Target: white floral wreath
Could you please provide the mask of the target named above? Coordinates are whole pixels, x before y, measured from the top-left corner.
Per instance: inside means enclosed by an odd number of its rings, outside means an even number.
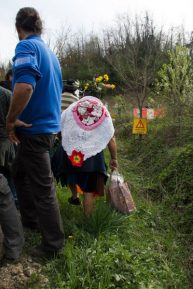
[[[80,102],[77,107],[77,111],[80,119],[83,124],[87,126],[91,125],[95,123],[102,117],[103,111],[102,105],[99,103],[92,103],[88,101],[83,101],[85,102]]]

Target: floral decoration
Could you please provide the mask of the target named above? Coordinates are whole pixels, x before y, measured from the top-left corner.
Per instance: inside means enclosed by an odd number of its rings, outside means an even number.
[[[79,119],[84,126],[89,126],[93,125],[99,121],[105,112],[104,111],[103,105],[99,102],[92,102],[88,100],[84,100],[86,101],[80,101],[77,106],[76,108],[76,112]]]
[[[114,90],[116,88],[115,84],[112,84],[108,83],[109,79],[108,73],[103,75],[97,75],[92,79],[94,80],[82,81],[76,81],[75,84],[80,91],[84,94],[84,92],[88,91],[92,93],[97,94],[98,97],[101,94],[102,90],[106,89],[110,89]]]
[[[109,80],[109,76],[106,74],[104,74],[103,78],[106,82],[107,81]]]
[[[103,77],[101,76],[99,76],[95,78],[96,83],[98,83],[102,81],[103,79]]]
[[[81,167],[83,163],[84,159],[84,154],[81,152],[74,150],[73,150],[71,155],[67,157],[70,159],[70,160],[73,166]]]

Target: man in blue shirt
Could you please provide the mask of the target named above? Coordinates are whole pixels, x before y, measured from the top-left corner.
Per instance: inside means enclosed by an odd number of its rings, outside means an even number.
[[[13,167],[13,174],[17,191],[19,192],[18,196],[23,225],[32,229],[39,228],[42,235],[42,245],[37,248],[37,252],[44,254],[56,253],[62,248],[64,237],[54,183],[50,164],[49,151],[53,144],[56,135],[60,130],[60,112],[62,84],[61,69],[57,58],[44,42],[41,38],[42,28],[42,22],[38,12],[33,8],[26,7],[19,10],[16,17],[16,28],[20,42],[16,45],[15,54],[13,61],[13,94],[10,109],[7,118],[7,132],[10,140],[18,145],[17,155]],[[31,125],[30,127],[24,126],[20,127],[15,130],[15,123],[16,119]]]

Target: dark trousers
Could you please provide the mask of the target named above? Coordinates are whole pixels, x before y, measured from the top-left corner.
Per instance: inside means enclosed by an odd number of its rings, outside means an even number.
[[[4,236],[4,241],[3,243],[5,256],[12,259],[17,259],[20,255],[21,254],[24,243],[23,229],[22,228],[21,222],[19,217],[12,197],[11,192],[6,179],[3,175],[0,175],[0,225],[1,225]]]
[[[14,200],[16,207],[18,207],[18,202],[17,195],[15,187],[13,180],[13,179],[10,172],[4,167],[0,166],[0,174],[3,174],[7,180],[9,186]]]
[[[32,228],[38,225],[42,235],[42,246],[45,251],[56,251],[62,247],[64,239],[63,228],[57,200],[53,176],[51,169],[49,153],[54,141],[55,136],[51,134],[29,135],[20,134],[18,135],[20,142],[17,151],[16,157],[12,167],[13,176],[18,196],[20,210],[23,224]]]

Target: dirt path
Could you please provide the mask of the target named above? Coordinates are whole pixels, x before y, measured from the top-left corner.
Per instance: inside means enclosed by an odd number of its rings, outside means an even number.
[[[41,269],[42,271],[42,266],[40,263],[34,262],[31,258],[27,256],[23,256],[20,261],[16,264],[10,263],[0,267],[0,289],[22,289],[31,288],[30,283],[33,282],[38,283],[36,288],[41,288],[46,286],[49,282],[49,280],[42,274]]]
[[[1,266],[0,267],[0,289],[22,289],[31,288],[27,286],[30,284],[31,280],[35,278],[36,279],[38,283],[37,288],[41,288],[48,284],[50,282],[42,272],[42,267],[41,263],[34,261],[31,257],[24,254],[23,255],[20,260],[16,264],[12,263],[8,263]],[[2,248],[3,236],[1,228],[0,229],[0,258],[2,258]]]

